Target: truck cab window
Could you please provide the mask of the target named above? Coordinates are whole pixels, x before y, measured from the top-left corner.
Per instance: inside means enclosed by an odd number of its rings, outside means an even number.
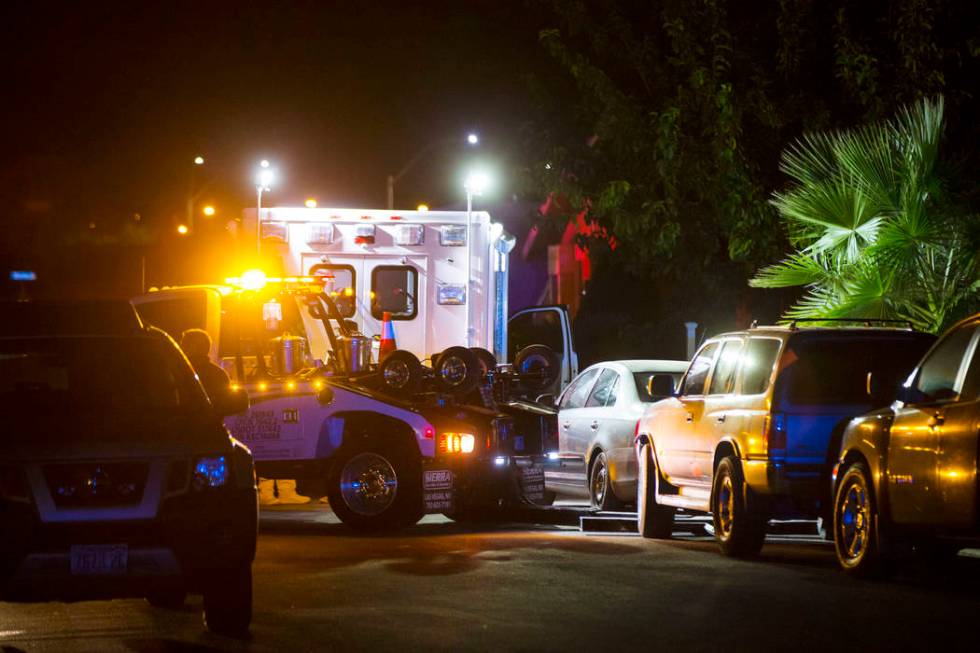
[[[418,274],[415,268],[408,266],[378,266],[371,272],[371,312],[373,317],[379,320],[383,318],[383,313],[390,312],[392,320],[410,320],[416,317],[418,310],[417,306],[418,298]]]

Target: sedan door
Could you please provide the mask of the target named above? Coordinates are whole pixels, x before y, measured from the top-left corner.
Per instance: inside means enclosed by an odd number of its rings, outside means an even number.
[[[601,368],[597,366],[586,370],[574,380],[560,397],[558,404],[559,444],[559,470],[549,473],[549,481],[556,484],[573,486],[578,490],[586,483],[584,445],[591,430],[585,411],[585,405]]]

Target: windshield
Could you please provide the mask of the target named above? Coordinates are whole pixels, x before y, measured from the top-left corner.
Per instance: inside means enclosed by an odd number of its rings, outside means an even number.
[[[205,407],[207,401],[189,366],[168,343],[147,338],[86,337],[82,338],[32,338],[0,340],[0,403],[6,411],[31,411],[35,414],[102,411],[126,413],[141,413]]]
[[[813,338],[792,342],[784,357],[779,383],[783,386],[785,400],[794,405],[871,404],[887,404],[893,400],[899,386],[909,374],[931,343],[933,338],[920,334],[903,334],[905,337],[887,336],[844,338],[837,337]]]

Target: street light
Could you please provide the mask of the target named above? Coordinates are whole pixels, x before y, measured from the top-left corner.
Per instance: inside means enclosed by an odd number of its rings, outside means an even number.
[[[189,227],[185,224],[179,224],[177,227],[177,233],[182,236],[187,235],[189,232]]]
[[[431,142],[416,153],[405,165],[398,173],[393,175],[389,174],[387,178],[387,208],[391,211],[394,207],[394,187],[397,182],[423,158],[437,148],[453,144],[458,143],[458,137],[438,139]],[[471,146],[475,146],[479,144],[479,136],[475,133],[470,132],[466,137],[465,142]]]
[[[261,207],[262,195],[264,191],[269,191],[275,178],[275,173],[268,160],[262,159],[259,165],[260,166],[255,178],[257,197],[256,226],[257,238],[257,251],[260,251],[261,243]]]
[[[317,208],[318,204],[317,200],[316,199],[311,197],[312,198],[307,198],[305,201],[305,206],[312,209]]]
[[[194,163],[197,165],[203,165],[205,160],[202,156],[196,156],[194,159]]]
[[[206,205],[208,206],[203,207],[202,211],[204,215],[210,217],[215,215],[216,211],[215,207],[211,205]]]

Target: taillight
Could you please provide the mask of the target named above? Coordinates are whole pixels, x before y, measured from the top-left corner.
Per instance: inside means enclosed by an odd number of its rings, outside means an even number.
[[[637,420],[635,427],[634,434],[634,439],[639,436],[641,421],[643,420]]]
[[[771,416],[767,417],[766,432],[767,447],[770,454],[776,453],[781,455],[784,454],[787,445],[786,416],[781,413],[772,413]]]
[[[475,447],[475,438],[473,434],[463,433],[453,433],[449,432],[440,434],[438,448],[440,453],[472,453]]]

